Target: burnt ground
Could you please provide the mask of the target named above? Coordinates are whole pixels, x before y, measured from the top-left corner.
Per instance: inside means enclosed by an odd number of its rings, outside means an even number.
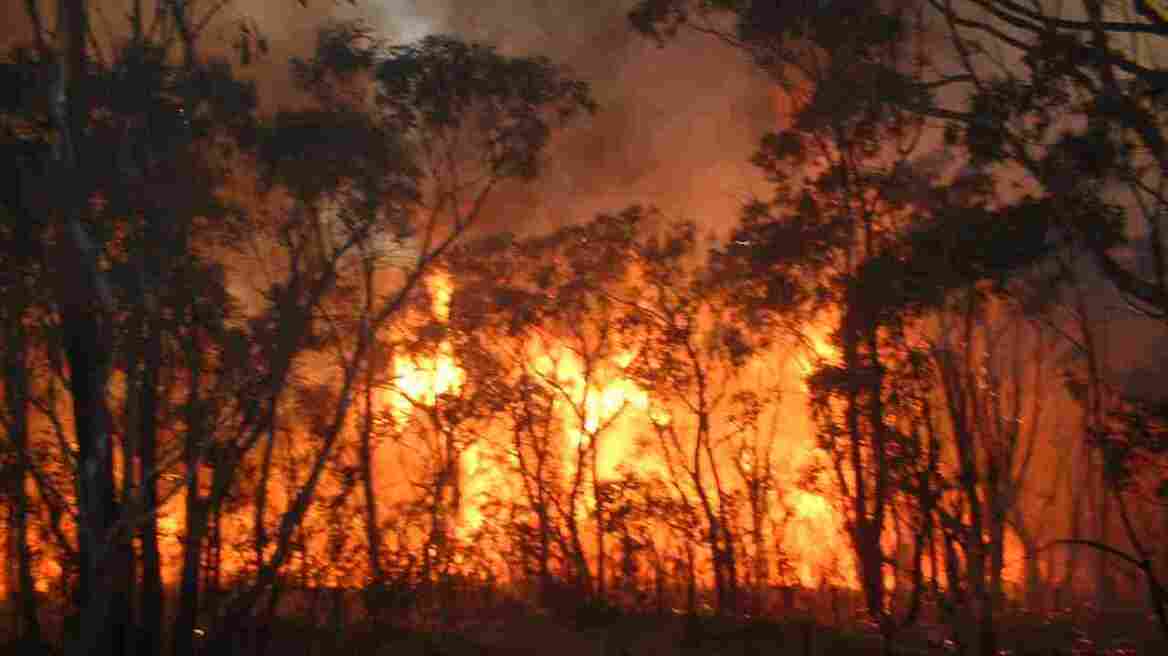
[[[285,641],[275,634],[268,654],[304,654],[308,656],[331,656],[335,654],[367,654],[373,656],[873,656],[885,654],[878,634],[862,625],[851,628],[834,627],[803,618],[768,621],[734,621],[703,617],[691,622],[682,616],[636,615],[623,614],[598,621],[581,621],[538,612],[513,611],[466,619],[448,629],[425,631],[389,627],[348,629],[342,635],[319,628],[284,626]],[[1168,653],[1168,646],[1142,616],[1128,615],[1103,619],[1088,630],[1079,618],[1058,615],[1013,617],[1003,621],[1000,630],[1000,655],[1007,656],[1159,656]],[[909,656],[956,654],[961,652],[947,628],[924,623],[902,633],[893,653]]]

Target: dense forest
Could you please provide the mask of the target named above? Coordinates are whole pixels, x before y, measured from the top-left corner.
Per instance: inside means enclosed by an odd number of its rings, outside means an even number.
[[[1168,648],[1168,245],[1168,5],[1159,0],[626,0],[609,27],[667,53],[685,39],[745,61],[779,110],[749,161],[764,186],[723,219],[676,213],[644,198],[593,213],[593,203],[557,195],[554,227],[523,220],[522,200],[568,152],[561,137],[607,111],[588,81],[549,56],[437,32],[400,42],[364,21],[330,18],[330,8],[291,2],[281,11],[320,14],[315,41],[287,61],[273,61],[268,25],[217,0],[28,0],[4,15],[22,23],[0,58],[0,163],[9,182],[0,193],[0,646],[21,654],[586,654],[1157,654]],[[282,69],[289,89],[255,81],[256,62]]]

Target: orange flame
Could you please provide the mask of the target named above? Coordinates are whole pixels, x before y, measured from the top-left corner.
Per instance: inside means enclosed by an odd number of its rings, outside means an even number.
[[[395,357],[393,364],[393,387],[396,393],[390,396],[390,403],[399,420],[407,418],[416,404],[433,406],[440,395],[450,392],[457,392],[464,382],[465,373],[455,361],[451,344],[445,340],[439,344],[437,355],[432,358]],[[431,312],[439,322],[444,323],[448,320],[452,290],[452,286],[449,276],[443,273],[437,273],[426,279],[432,298]]]
[[[588,368],[574,350],[544,335],[526,343],[527,369],[562,398],[559,406],[561,429],[567,441],[562,463],[568,473],[577,467],[575,448],[598,438],[597,473],[604,480],[618,477],[622,468],[647,476],[665,476],[667,468],[658,456],[640,452],[636,445],[638,432],[653,424],[663,425],[673,420],[668,409],[653,402],[653,392],[642,388],[623,373],[636,354],[624,351]],[[783,534],[775,537],[783,551],[794,564],[793,580],[804,586],[813,586],[830,579],[833,583],[857,586],[840,518],[828,498],[799,488],[794,482],[805,465],[824,456],[805,439],[787,445],[786,471],[780,473],[786,482],[778,492],[789,512]],[[415,405],[433,405],[443,393],[458,391],[466,380],[449,343],[443,342],[432,357],[398,357],[392,362],[395,392],[387,401],[399,418],[406,418]],[[500,472],[487,461],[489,443],[479,440],[461,455],[467,489],[454,532],[462,539],[469,538],[484,522],[485,493],[509,489]],[[814,354],[797,359],[792,374],[805,394],[807,376],[813,371],[816,358],[832,359],[836,353],[822,333],[808,336]],[[448,321],[454,281],[441,273],[426,280],[432,299],[431,314],[440,322]],[[592,509],[590,498],[579,508],[582,514]],[[806,414],[793,404],[787,411]],[[793,400],[805,406],[801,397]]]

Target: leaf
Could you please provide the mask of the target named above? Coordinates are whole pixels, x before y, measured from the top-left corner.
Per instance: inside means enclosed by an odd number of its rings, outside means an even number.
[[[588,85],[568,77],[544,58],[512,58],[500,54],[491,46],[464,42],[451,36],[431,35],[416,43],[390,49],[388,57],[377,66],[376,75],[379,86],[379,102],[388,120],[402,132],[413,134],[420,139],[432,139],[439,134],[472,128],[488,166],[490,176],[532,178],[538,171],[539,155],[550,136],[553,119],[563,121],[582,111],[596,111]]]

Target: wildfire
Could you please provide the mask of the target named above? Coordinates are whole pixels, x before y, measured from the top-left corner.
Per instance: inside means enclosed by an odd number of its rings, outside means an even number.
[[[561,465],[570,475],[580,466],[578,448],[595,448],[597,475],[603,480],[615,480],[625,470],[644,476],[665,476],[668,469],[659,456],[637,449],[638,436],[653,425],[663,426],[674,420],[668,408],[654,402],[652,391],[644,389],[623,374],[636,354],[630,351],[620,352],[587,366],[575,350],[546,336],[531,339],[525,347],[528,372],[544,382],[557,399],[560,429],[566,442]],[[795,482],[801,468],[822,456],[807,439],[782,442],[791,453],[785,454],[781,489],[775,490],[787,515],[779,541],[783,552],[795,567],[785,578],[812,587],[828,580],[836,584],[856,586],[838,513],[826,497],[800,488]],[[392,361],[394,393],[385,400],[399,419],[405,420],[416,406],[433,406],[443,394],[459,392],[466,376],[448,342],[442,342],[430,356],[402,355]],[[484,523],[488,491],[496,496],[509,486],[489,457],[489,440],[475,442],[460,455],[460,468],[466,488],[454,531],[460,539],[470,539]],[[441,273],[427,279],[432,317],[442,324],[448,321],[454,280]],[[805,388],[805,379],[813,370],[816,358],[833,358],[834,350],[822,334],[808,337],[815,354],[796,359],[791,375]],[[805,415],[805,399],[795,394],[783,414]],[[593,510],[591,500],[586,499],[578,511],[585,514]],[[810,436],[810,424],[795,425],[799,432]]]
[[[841,540],[843,528],[835,510],[824,496],[798,489],[785,492],[791,509],[782,541],[783,550],[790,555],[794,568],[794,577],[801,586],[813,587],[823,582],[829,582],[855,588],[859,587],[853,568],[846,566],[851,563],[850,553]]]
[[[767,449],[773,449],[774,484],[768,504],[772,541],[788,566],[778,568],[776,583],[815,587],[825,584],[859,588],[859,581],[840,512],[830,498],[816,489],[830,489],[830,483],[814,487],[801,486],[802,474],[813,465],[826,465],[828,456],[814,445],[812,425],[806,411],[806,382],[818,362],[838,357],[823,330],[807,335],[808,348],[780,370],[761,361],[750,365],[772,384],[776,373],[803,393],[788,394],[773,410],[783,423],[763,436]],[[526,346],[527,371],[545,382],[558,398],[558,425],[565,444],[562,467],[571,474],[580,464],[576,447],[591,447],[590,440],[595,440],[597,474],[601,480],[612,481],[631,471],[644,479],[669,476],[669,468],[660,456],[638,446],[639,438],[654,426],[663,427],[676,420],[670,409],[624,374],[636,353],[621,351],[587,367],[575,350],[546,336],[529,342]],[[427,353],[401,353],[390,362],[391,389],[378,396],[378,403],[399,422],[407,421],[417,410],[440,403],[445,395],[459,393],[467,383],[467,375],[449,341],[443,340]],[[454,537],[460,545],[476,541],[489,513],[488,499],[519,493],[493,449],[494,443],[489,435],[466,446],[456,457],[463,499],[450,520]],[[172,499],[158,519],[166,581],[176,580],[181,553],[180,530],[184,521],[182,504]],[[425,280],[430,297],[429,319],[444,324],[449,321],[454,282],[448,274],[438,273]],[[246,510],[224,514],[224,534],[249,536],[251,517]],[[1013,534],[1008,536],[1007,581],[1022,580],[1021,548]],[[248,569],[243,551],[227,550],[222,554],[224,575]],[[39,567],[38,587],[43,588],[60,574],[58,565],[45,560]],[[766,465],[757,452],[737,455],[747,472]],[[377,483],[396,502],[411,492],[408,483],[396,489]],[[456,567],[471,572],[475,560],[455,551]],[[588,522],[594,504],[586,497],[579,509],[581,520]],[[393,457],[391,448],[382,446],[377,457],[383,462]],[[403,471],[392,459],[390,470]],[[352,533],[359,534],[362,528],[355,524]],[[734,470],[727,459],[726,472]]]
[[[393,364],[393,386],[395,393],[389,398],[396,416],[400,421],[408,418],[415,404],[433,406],[441,395],[460,390],[466,373],[457,365],[450,342],[444,340],[439,344],[437,353],[432,357],[395,357]],[[444,273],[435,273],[426,280],[432,299],[431,311],[437,321],[444,324],[449,317],[452,286],[449,276]]]
[[[528,355],[531,371],[539,378],[546,381],[565,397],[561,415],[562,429],[572,450],[597,438],[599,432],[613,433],[613,438],[605,440],[598,453],[598,466],[602,477],[614,476],[619,465],[626,464],[633,455],[634,440],[626,426],[614,426],[621,414],[639,414],[649,410],[649,394],[621,373],[635,355],[630,352],[615,355],[609,365],[592,374],[594,379],[590,381],[585,373],[585,365],[575,353],[561,345],[550,345],[542,341],[529,342]],[[575,466],[575,461],[571,453],[565,453],[565,466],[570,472]],[[602,382],[595,379],[600,377],[607,378]]]
[[[805,391],[807,390],[807,380],[814,372],[818,362],[832,362],[839,356],[835,348],[829,341],[823,329],[812,330],[804,334],[806,345],[803,353],[796,357],[796,364],[798,369],[801,388]]]

